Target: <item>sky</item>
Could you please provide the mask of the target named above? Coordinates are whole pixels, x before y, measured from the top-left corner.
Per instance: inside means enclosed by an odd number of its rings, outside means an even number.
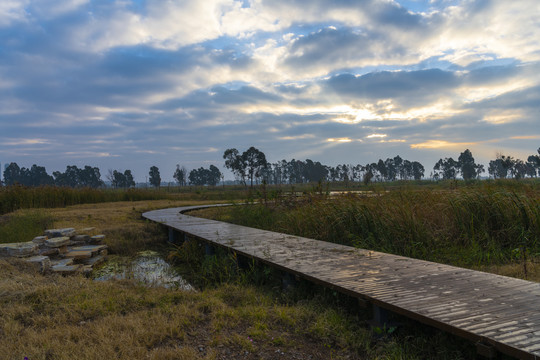
[[[268,161],[313,159],[327,165],[371,163],[397,155],[424,164],[428,176],[438,158],[456,157],[468,147],[478,163],[486,164],[500,153],[525,160],[540,147],[540,0],[208,0],[200,1],[178,0],[1,0],[0,5],[0,164],[15,162],[20,166],[42,165],[51,173],[71,165],[100,167],[103,179],[108,169],[132,170],[136,181],[145,181],[151,166],[158,166],[163,181],[171,180],[177,164],[192,169],[216,164],[231,180],[233,175],[224,168],[223,151],[236,147],[241,153],[252,145],[265,153]]]

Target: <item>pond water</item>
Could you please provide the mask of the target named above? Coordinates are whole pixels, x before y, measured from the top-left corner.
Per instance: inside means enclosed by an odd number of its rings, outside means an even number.
[[[163,259],[162,255],[154,251],[144,251],[138,253],[135,258],[115,257],[110,256],[108,261],[104,265],[98,269],[94,270],[92,277],[97,281],[103,281],[115,279],[133,279],[148,286],[162,286],[168,288],[178,288],[191,291],[196,290],[185,280]]]

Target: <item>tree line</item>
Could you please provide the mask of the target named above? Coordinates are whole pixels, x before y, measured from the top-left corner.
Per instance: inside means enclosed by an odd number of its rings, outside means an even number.
[[[231,170],[238,181],[247,186],[248,180],[252,187],[253,182],[265,182],[269,184],[291,184],[323,181],[336,182],[363,182],[367,184],[372,181],[420,180],[425,177],[425,168],[420,162],[403,159],[398,155],[392,158],[380,159],[376,162],[356,165],[342,164],[332,167],[308,159],[304,161],[293,159],[289,161],[283,160],[273,163],[268,162],[264,153],[253,147],[241,153],[235,148],[227,149],[224,153],[225,167]],[[466,149],[460,155],[457,160],[446,158],[438,160],[429,177],[436,180],[455,179],[460,175],[463,179],[468,180],[479,178],[485,171],[484,165],[477,164],[470,150]],[[499,154],[495,160],[490,161],[488,169],[489,175],[494,178],[505,178],[510,177],[518,179],[526,177],[536,177],[540,172],[540,147],[537,155],[530,155],[526,162],[512,157]]]
[[[235,148],[224,150],[225,167],[231,171],[239,182],[245,186],[263,182],[270,184],[290,184],[316,182],[363,182],[367,184],[373,181],[422,180],[425,176],[425,168],[421,163],[404,159],[397,155],[392,158],[380,159],[376,162],[356,165],[342,164],[332,167],[310,159],[302,160],[283,160],[272,163],[268,162],[264,153],[253,146],[241,153]],[[96,167],[86,166],[79,168],[75,166],[67,166],[64,172],[56,171],[49,175],[44,167],[33,164],[30,168],[20,167],[12,161],[4,171],[4,185],[20,184],[27,186],[35,186],[50,185],[72,187],[88,187],[95,188],[104,187],[105,183],[101,178],[100,170]],[[540,176],[540,147],[535,155],[530,155],[526,161],[498,153],[495,160],[490,160],[487,171],[491,178],[513,178],[517,179]],[[466,148],[455,161],[452,157],[437,160],[429,177],[435,180],[455,179],[459,176],[466,180],[478,178],[486,171],[484,165],[477,164],[470,150]],[[207,168],[199,167],[188,172],[184,166],[177,165],[173,177],[179,186],[194,185],[202,186],[206,185],[215,186],[225,177],[216,166],[212,165]],[[136,185],[131,170],[120,171],[116,170],[108,170],[106,177],[113,188],[130,188]],[[155,165],[149,169],[149,183],[155,187],[160,187],[161,183],[160,171]]]
[[[0,180],[0,186],[4,185],[9,186],[17,184],[25,186],[55,186],[77,188],[89,187],[90,188],[98,188],[107,186],[101,178],[101,174],[99,168],[86,165],[82,169],[74,165],[67,166],[65,172],[55,171],[50,176],[44,166],[33,165],[29,168],[21,167],[16,163],[12,161],[5,169],[3,173],[3,182]],[[188,178],[191,185],[217,185],[223,176],[217,167],[212,165],[207,169],[203,168],[195,169],[188,174],[186,168],[178,166],[173,176],[180,186],[188,185],[186,178]],[[133,175],[131,170],[120,171],[109,169],[106,177],[111,187],[118,188],[132,188],[136,186]],[[162,181],[159,168],[153,165],[149,171],[149,183],[155,187],[160,187]]]

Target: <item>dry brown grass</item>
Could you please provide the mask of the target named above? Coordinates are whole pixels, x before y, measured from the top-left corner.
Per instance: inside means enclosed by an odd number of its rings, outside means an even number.
[[[159,225],[142,219],[141,213],[155,209],[198,204],[193,202],[169,200],[156,200],[154,201],[122,202],[78,205],[60,209],[50,209],[46,210],[55,218],[55,227],[73,227],[77,229],[92,227],[96,228],[95,233],[101,233],[106,235],[106,243],[109,247],[109,252],[122,255],[133,255],[137,252],[162,243],[162,234],[159,230]]]
[[[42,275],[34,271],[31,266],[19,260],[0,259],[0,359],[129,359],[275,359],[279,351],[285,353],[284,357],[302,359],[359,358],[358,348],[369,346],[371,339],[368,330],[359,328],[333,309],[322,310],[313,306],[292,306],[281,304],[266,292],[249,286],[225,285],[197,292],[143,286],[129,280],[97,282],[81,276],[65,277],[53,274]],[[106,242],[115,253],[128,255],[149,246],[162,246],[167,234],[158,230],[158,225],[147,223],[140,217],[141,212],[157,208],[186,205],[185,202],[164,200],[75,206],[48,210],[55,220],[54,227],[96,227],[96,231],[107,234]],[[340,327],[339,332],[322,331],[317,325],[323,317],[337,320]],[[340,338],[354,339],[344,343]]]
[[[43,276],[28,269],[20,269],[20,262],[13,260],[0,260],[0,358],[8,359],[116,359],[214,359],[243,357],[247,359],[276,358],[276,349],[301,359],[327,359],[334,353],[338,357],[359,358],[354,351],[326,347],[313,335],[322,312],[310,307],[292,307],[277,304],[268,296],[253,288],[228,285],[200,292],[190,292],[144,287],[128,281],[95,282],[82,277]],[[335,343],[339,340],[337,334],[323,334]],[[359,335],[369,342],[369,333],[364,330]]]

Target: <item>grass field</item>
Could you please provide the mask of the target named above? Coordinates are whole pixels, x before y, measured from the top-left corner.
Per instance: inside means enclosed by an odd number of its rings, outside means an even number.
[[[377,337],[368,323],[371,317],[369,309],[363,308],[353,299],[302,281],[296,290],[284,293],[273,270],[261,267],[241,270],[233,266],[232,254],[223,253],[218,257],[204,257],[202,248],[195,246],[178,251],[165,244],[167,235],[158,225],[141,220],[140,213],[153,209],[209,202],[195,200],[193,194],[183,201],[181,194],[161,200],[125,201],[75,205],[58,208],[21,209],[0,217],[0,239],[28,240],[48,227],[93,227],[107,235],[106,242],[114,256],[130,257],[142,250],[151,249],[164,253],[172,251],[182,273],[199,288],[197,292],[143,286],[131,280],[98,282],[79,276],[40,275],[16,260],[0,260],[0,358],[27,359],[241,359],[469,359],[474,357],[474,344],[405,320],[399,329],[376,329]],[[212,214],[230,220],[240,215],[252,225],[259,219],[267,226],[278,226],[280,231],[287,229],[293,233],[313,226],[316,219],[325,219],[319,231],[331,225],[337,230],[349,228],[346,239],[352,243],[361,241],[360,225],[354,223],[358,209],[383,209],[382,201],[391,201],[403,208],[396,217],[410,219],[409,206],[413,208],[411,224],[421,223],[428,228],[429,222],[417,220],[423,212],[442,212],[422,210],[421,196],[410,193],[400,195],[366,198],[343,197],[336,201],[320,198],[310,193],[299,202],[284,197],[272,206],[231,207],[228,212]],[[472,267],[485,267],[489,270],[510,272],[506,267],[514,267],[518,277],[522,267],[521,258],[506,248],[520,249],[520,242],[497,247],[503,254],[490,263],[478,262],[483,256],[473,256],[465,262]],[[533,273],[538,230],[534,212],[528,215],[530,235],[523,247],[527,253],[529,279]],[[538,210],[538,189],[524,187],[523,192],[534,202],[507,200],[515,203]],[[504,242],[500,230],[484,239]],[[431,189],[429,201],[448,198]],[[383,240],[389,230],[381,230],[377,233],[381,243],[388,246]],[[412,235],[391,250],[405,248]],[[458,244],[467,244],[471,238],[463,235]],[[467,234],[471,226],[464,226],[457,234]],[[224,198],[223,194],[206,194],[208,198]],[[509,203],[501,203],[501,208],[507,208]],[[522,212],[515,219],[525,219]],[[518,199],[522,192],[514,189]],[[329,216],[337,210],[339,217]],[[500,200],[494,192],[490,197]],[[398,220],[390,217],[389,224]]]

